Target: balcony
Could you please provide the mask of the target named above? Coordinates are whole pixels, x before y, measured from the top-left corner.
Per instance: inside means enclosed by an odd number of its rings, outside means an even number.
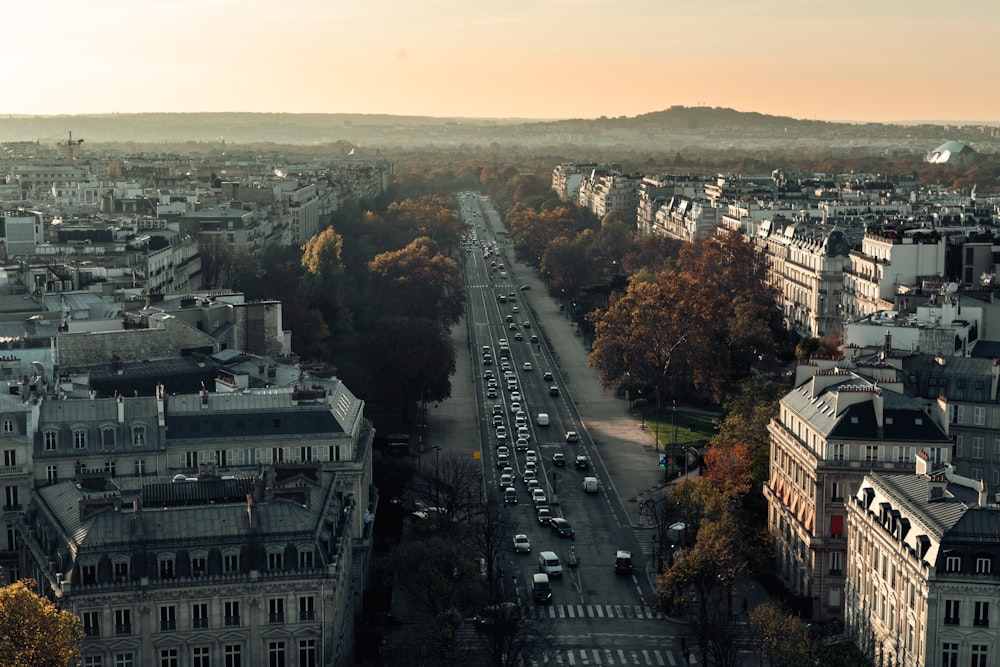
[[[268,617],[268,622],[272,624],[277,624],[285,622],[285,617],[283,613],[270,613]]]
[[[132,628],[131,624],[124,624],[120,625],[115,625],[115,634],[120,636],[125,635],[132,635]]]
[[[21,464],[23,465],[16,465],[0,466],[0,477],[11,477],[25,475],[28,466]]]
[[[226,616],[224,620],[224,625],[227,627],[239,627],[241,624],[240,620],[240,616]]]
[[[161,620],[160,625],[160,632],[172,632],[177,630],[176,620]]]
[[[207,618],[194,618],[192,621],[192,625],[193,629],[203,629],[209,627],[209,622]]]

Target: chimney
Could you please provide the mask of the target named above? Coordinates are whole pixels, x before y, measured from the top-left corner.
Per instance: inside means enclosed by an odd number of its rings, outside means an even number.
[[[929,455],[926,450],[921,449],[916,456],[916,475],[929,475]]]
[[[940,352],[935,355],[935,361],[938,365],[943,366],[945,365],[945,357]]]
[[[989,497],[986,490],[985,480],[979,480],[978,503],[979,507],[986,507],[989,503]]]
[[[1000,358],[994,358],[991,369],[991,380],[990,397],[991,401],[995,401],[997,399],[998,385],[1000,382]]]

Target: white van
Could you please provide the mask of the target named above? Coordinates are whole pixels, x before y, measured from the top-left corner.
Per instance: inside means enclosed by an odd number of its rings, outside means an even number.
[[[538,556],[539,571],[550,576],[562,576],[562,571],[561,562],[557,554],[552,551],[543,551]]]
[[[538,413],[536,420],[538,426],[548,426],[550,423],[550,419],[548,413]]]
[[[599,493],[599,482],[597,477],[592,476],[588,476],[583,478],[582,486],[584,493]]]

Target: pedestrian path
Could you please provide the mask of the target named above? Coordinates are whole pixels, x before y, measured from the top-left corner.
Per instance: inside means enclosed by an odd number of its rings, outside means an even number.
[[[622,665],[668,667],[690,664],[697,664],[697,660],[690,654],[686,661],[681,651],[666,649],[589,649],[576,648],[544,652],[536,659],[522,660],[524,667],[538,667],[555,665],[580,666],[607,666]]]
[[[655,620],[664,618],[663,614],[654,609],[641,605],[609,605],[589,604],[567,605],[552,604],[544,606],[535,606],[529,616],[533,614],[536,618],[569,619],[577,618],[604,619]]]

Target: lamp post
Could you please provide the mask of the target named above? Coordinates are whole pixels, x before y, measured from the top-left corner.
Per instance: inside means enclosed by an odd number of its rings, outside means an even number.
[[[434,445],[435,455],[435,506],[440,508],[439,497],[440,484],[439,469],[439,455],[441,448],[440,446]]]
[[[671,450],[672,454],[676,457],[677,434],[675,417],[676,415],[676,402],[675,398],[672,402],[671,422],[672,430],[672,445]]]

